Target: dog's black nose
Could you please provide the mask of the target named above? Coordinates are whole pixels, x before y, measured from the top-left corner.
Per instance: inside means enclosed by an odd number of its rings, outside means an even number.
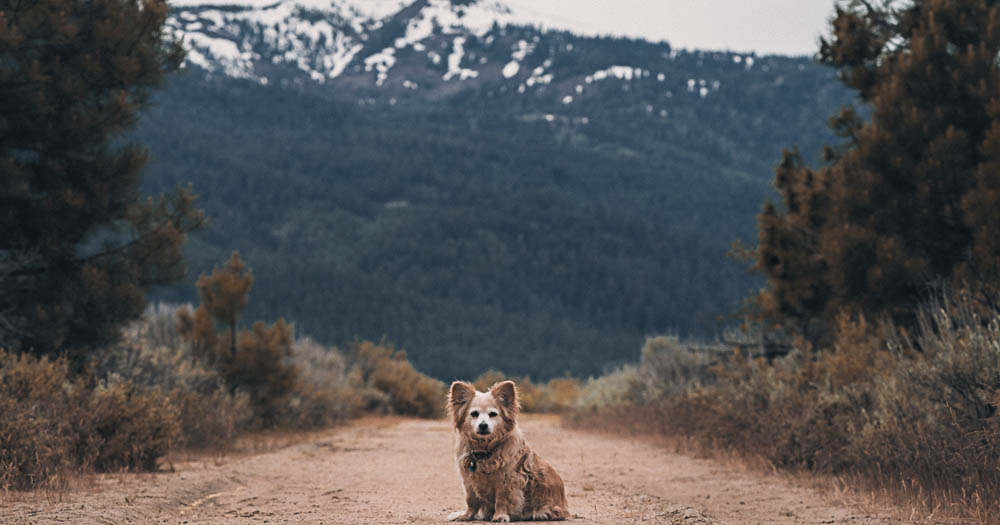
[[[480,423],[478,427],[479,429],[479,431],[484,432],[488,430],[488,424],[484,422],[482,423]]]

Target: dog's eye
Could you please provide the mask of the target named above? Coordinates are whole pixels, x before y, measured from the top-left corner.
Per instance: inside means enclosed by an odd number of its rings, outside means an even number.
[[[498,415],[497,412],[492,412],[492,410],[489,414],[490,417],[496,417]]]
[[[473,417],[478,417],[479,414],[478,411],[473,411],[469,414]]]

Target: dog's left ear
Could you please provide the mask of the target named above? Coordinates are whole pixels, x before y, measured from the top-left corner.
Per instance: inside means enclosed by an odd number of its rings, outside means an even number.
[[[509,411],[513,413],[519,412],[520,408],[516,388],[513,381],[507,380],[493,385],[490,390],[491,394]]]

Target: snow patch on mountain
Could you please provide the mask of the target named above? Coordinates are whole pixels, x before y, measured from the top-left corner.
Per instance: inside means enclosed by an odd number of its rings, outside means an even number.
[[[553,74],[545,72],[547,68],[551,67],[552,63],[552,59],[546,59],[541,66],[536,67],[532,72],[531,76],[524,83],[529,87],[539,84],[548,84],[552,82]]]
[[[466,41],[466,37],[456,37],[453,41],[453,51],[448,58],[448,71],[443,77],[443,81],[448,81],[457,76],[460,80],[464,80],[478,77],[478,71],[462,68],[461,64],[464,53],[464,45]]]
[[[513,60],[504,66],[501,72],[502,76],[508,79],[513,77],[517,75],[520,69],[520,65],[518,61]]]
[[[170,0],[169,4],[175,8],[205,8],[209,7],[232,8],[244,8],[248,10],[259,10],[272,7],[278,4],[318,11],[351,12],[356,16],[376,20],[381,20],[394,14],[404,7],[412,2],[412,0]]]
[[[232,41],[221,38],[216,38],[197,32],[193,32],[185,34],[185,40],[188,45],[188,61],[208,71],[219,71],[223,74],[236,78],[258,79],[253,73],[253,53],[242,50]]]
[[[401,48],[420,42],[430,37],[436,29],[445,35],[466,33],[482,38],[495,23],[504,26],[511,22],[511,10],[499,2],[487,2],[483,1],[465,5],[452,5],[451,0],[428,0],[426,6],[408,22],[404,36],[396,39],[395,46]]]
[[[376,82],[376,86],[382,86],[388,77],[388,72],[396,64],[395,48],[390,47],[370,56],[365,59],[365,71],[369,72],[373,70],[377,71]]]
[[[615,78],[628,81],[645,76],[649,77],[649,72],[637,67],[614,65],[606,69],[597,71],[592,74],[585,77],[585,82],[589,84],[597,81],[601,81],[610,78]]]
[[[290,64],[319,82],[339,77],[355,59],[373,33],[405,8],[419,6],[419,11],[407,21],[404,33],[393,42],[396,49],[412,46],[415,51],[424,51],[422,42],[437,33],[455,36],[445,78],[474,79],[479,71],[461,67],[466,36],[481,38],[496,24],[505,25],[512,19],[512,11],[500,2],[486,0],[456,6],[449,0],[425,0],[417,3],[412,0],[173,0],[171,4],[175,13],[168,22],[170,28],[184,38],[190,49],[187,62],[210,71],[241,78],[263,79],[254,64],[262,59],[254,43],[259,41],[270,48],[266,60],[273,64]],[[397,57],[384,49],[362,60],[366,71],[377,71],[376,83],[382,85]],[[427,57],[436,65],[442,58],[432,51]]]
[[[239,78],[249,78],[264,82],[254,63],[263,58],[253,51],[255,42],[265,44],[271,52],[267,58],[273,64],[289,64],[304,72],[313,80],[320,82],[340,76],[362,48],[360,33],[379,24],[381,19],[398,11],[407,0],[278,0],[175,0],[171,5],[180,13],[168,19],[168,26],[182,37],[189,47],[187,62],[207,70]]]

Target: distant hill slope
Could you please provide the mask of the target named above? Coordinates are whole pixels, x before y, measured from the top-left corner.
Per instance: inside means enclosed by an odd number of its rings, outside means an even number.
[[[612,363],[634,358],[644,335],[664,332],[711,337],[724,326],[717,318],[733,311],[755,284],[725,253],[731,241],[755,239],[755,215],[771,193],[770,178],[781,149],[797,144],[812,157],[830,137],[823,124],[836,107],[850,99],[828,72],[805,59],[677,51],[662,43],[593,38],[491,22],[474,27],[434,22],[462,6],[420,0],[376,21],[291,6],[285,19],[262,15],[270,8],[188,7],[174,15],[179,27],[193,27],[246,52],[247,61],[234,70],[206,51],[173,79],[141,121],[136,138],[150,146],[153,156],[146,182],[149,192],[192,181],[213,222],[188,248],[194,278],[238,248],[256,273],[247,319],[285,317],[296,322],[299,331],[330,343],[385,337],[405,348],[418,368],[443,379],[474,376],[488,367],[545,378],[564,373],[593,374]],[[167,301],[195,300],[191,282],[156,294]],[[322,58],[339,37],[340,46],[356,50],[349,59]],[[316,27],[326,20],[333,32],[307,30],[298,17]],[[305,42],[294,30],[323,37]],[[430,30],[412,30],[429,17]],[[303,62],[322,68],[306,72]]]

